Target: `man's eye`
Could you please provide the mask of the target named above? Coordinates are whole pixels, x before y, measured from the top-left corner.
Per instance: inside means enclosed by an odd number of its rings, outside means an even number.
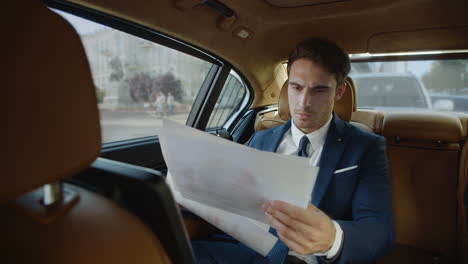
[[[327,89],[315,89],[315,92],[318,93],[323,93],[327,91]]]

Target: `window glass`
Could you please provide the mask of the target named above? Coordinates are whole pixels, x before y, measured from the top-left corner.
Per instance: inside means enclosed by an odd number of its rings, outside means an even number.
[[[103,143],[157,135],[161,126],[163,117],[185,124],[197,94],[213,63],[211,63],[175,50],[93,22],[60,11],[54,10],[70,22],[75,28],[80,36],[87,55],[96,88],[100,113]]]
[[[357,93],[357,103],[360,108],[395,109],[406,109],[461,112],[468,112],[468,60],[461,60],[441,60],[374,62],[353,62],[350,76],[355,82]]]
[[[232,70],[225,83],[217,102],[211,115],[208,123],[206,128],[218,128],[226,126],[228,122],[232,118],[236,116],[236,113],[243,107],[241,107],[245,102],[247,91],[246,87],[239,76]]]

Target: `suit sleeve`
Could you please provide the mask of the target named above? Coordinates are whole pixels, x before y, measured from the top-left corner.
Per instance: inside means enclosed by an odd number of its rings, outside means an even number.
[[[392,210],[391,193],[391,187],[388,170],[388,165],[386,153],[385,140],[383,137],[377,137],[370,145],[360,162],[359,181],[352,202],[352,221],[337,220],[343,230],[344,234],[344,240],[340,255],[335,262],[341,264],[348,263],[371,263],[386,253],[392,248],[395,238],[394,222]]]
[[[246,144],[248,146],[250,146],[251,142],[255,135],[255,133],[253,134],[252,135],[249,139]]]

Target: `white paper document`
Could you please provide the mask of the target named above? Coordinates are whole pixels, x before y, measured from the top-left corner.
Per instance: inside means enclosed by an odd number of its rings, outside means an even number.
[[[169,172],[167,176],[167,181],[177,202],[192,212],[193,212],[211,224],[222,230],[247,246],[251,248],[265,257],[273,247],[278,239],[277,237],[268,232],[269,228],[268,224],[261,223],[251,219],[235,214],[191,200],[184,198],[173,184],[171,176]]]
[[[259,151],[168,120],[164,120],[162,129],[159,137],[164,158],[170,172],[168,179],[177,201],[185,207],[258,252],[265,256],[273,246],[277,239],[268,232],[268,221],[262,209],[262,204],[267,201],[280,200],[306,209],[319,168],[309,164],[309,159]]]

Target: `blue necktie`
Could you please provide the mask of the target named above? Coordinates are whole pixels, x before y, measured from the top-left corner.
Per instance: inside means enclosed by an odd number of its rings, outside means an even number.
[[[286,257],[289,251],[288,247],[279,239],[272,249],[266,257],[260,256],[262,255],[257,254],[251,262],[251,264],[280,264],[284,263]],[[297,152],[297,156],[308,157],[307,149],[309,142],[308,136],[303,136],[299,143],[299,147]],[[270,228],[269,232],[278,237],[276,230]]]
[[[309,142],[309,141],[308,137],[304,135],[301,139],[299,143],[299,146],[298,150],[297,155],[301,157],[308,157],[308,153],[307,150]]]

